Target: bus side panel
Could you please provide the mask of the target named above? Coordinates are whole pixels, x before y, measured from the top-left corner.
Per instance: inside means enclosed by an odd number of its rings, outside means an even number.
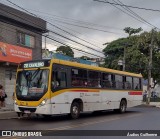
[[[128,101],[130,106],[130,102],[134,101],[133,100],[133,97],[128,95],[128,92],[117,91],[113,91],[105,90],[107,91],[103,91],[101,92],[102,100],[102,108],[105,109],[115,109],[119,108],[120,103],[122,98],[125,98],[127,101],[128,104]]]
[[[70,113],[70,110],[72,102],[76,99],[78,99],[82,100],[83,106],[83,112],[88,111],[104,110],[111,109],[118,109],[121,101],[124,97],[127,101],[127,107],[131,107],[136,106],[141,104],[141,96],[139,95],[136,96],[132,94],[130,96],[129,92],[125,91],[126,92],[120,91],[116,91],[102,90],[98,92],[85,92],[67,91],[62,93],[51,98],[51,113],[54,114]]]
[[[141,104],[142,100],[142,94],[141,96],[139,91],[137,96],[137,92],[136,95],[131,93],[127,91],[115,91],[103,90],[105,91],[101,91],[102,105],[102,109],[118,109],[120,105],[120,103],[122,99],[126,99],[127,101],[127,107],[131,107],[136,106]]]
[[[79,99],[82,101],[83,105],[83,111],[89,111],[100,110],[101,108],[101,100],[100,93],[98,92],[94,92],[90,91],[86,92],[82,91],[82,92],[78,90],[78,91],[76,90],[74,91],[68,91],[60,94],[56,96],[52,97],[51,101],[52,107],[52,113],[55,114],[66,113],[70,113],[70,109],[71,105],[74,100]]]

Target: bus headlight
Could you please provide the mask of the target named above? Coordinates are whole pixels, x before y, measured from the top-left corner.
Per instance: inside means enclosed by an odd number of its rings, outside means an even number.
[[[46,103],[47,99],[46,99],[42,100],[42,101],[39,106],[44,106]]]

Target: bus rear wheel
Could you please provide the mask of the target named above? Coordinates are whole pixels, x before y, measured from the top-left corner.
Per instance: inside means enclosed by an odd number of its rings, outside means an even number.
[[[122,99],[120,103],[119,112],[121,113],[125,113],[126,112],[127,104],[126,100]]]
[[[80,107],[79,103],[75,102],[73,102],[71,106],[70,113],[71,118],[73,119],[77,119],[79,117],[80,113]]]
[[[122,99],[119,106],[119,109],[114,109],[114,112],[118,113],[116,112],[121,113],[125,113],[126,112],[127,104],[126,100]]]

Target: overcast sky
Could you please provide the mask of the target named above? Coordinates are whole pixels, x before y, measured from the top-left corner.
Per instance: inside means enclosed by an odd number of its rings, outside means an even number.
[[[20,6],[26,9],[31,12],[36,14],[42,18],[67,31],[86,41],[90,42],[87,43],[61,31],[56,29],[52,26],[48,26],[48,30],[49,29],[72,39],[100,51],[104,48],[104,43],[113,41],[120,38],[128,36],[124,33],[123,29],[126,27],[138,28],[141,27],[145,31],[150,31],[154,26],[160,29],[160,12],[156,12],[144,10],[135,9],[129,8],[152,25],[146,25],[148,24],[139,21],[130,16],[111,5],[106,3],[102,3],[91,0],[10,0]],[[156,9],[160,10],[160,0],[119,0],[127,5],[152,9]],[[82,50],[99,56],[103,56],[102,54],[82,46],[69,41],[63,38],[59,37],[54,34],[48,34],[64,43]],[[47,47],[51,50],[55,50],[59,44],[47,39]],[[9,6],[16,7],[4,0],[0,0],[0,2]],[[90,29],[79,27],[77,26],[82,26],[97,29],[97,30]],[[75,52],[76,56],[85,55],[76,51]],[[112,0],[107,0],[110,2],[115,2]],[[118,6],[117,7],[122,9],[122,7]],[[99,32],[98,30],[103,30]],[[88,44],[90,43],[95,45]],[[128,12],[124,10],[124,8],[123,11]]]

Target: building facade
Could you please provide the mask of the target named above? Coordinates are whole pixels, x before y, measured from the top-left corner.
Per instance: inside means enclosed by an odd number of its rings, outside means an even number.
[[[41,59],[42,57],[42,34],[47,32],[46,25],[46,21],[34,16],[18,10],[8,6],[1,4],[0,5],[0,57],[0,84],[2,84],[8,97],[6,99],[6,107],[12,107],[13,105],[12,95],[13,95],[15,83],[16,74],[16,70],[19,63],[24,61]]]

